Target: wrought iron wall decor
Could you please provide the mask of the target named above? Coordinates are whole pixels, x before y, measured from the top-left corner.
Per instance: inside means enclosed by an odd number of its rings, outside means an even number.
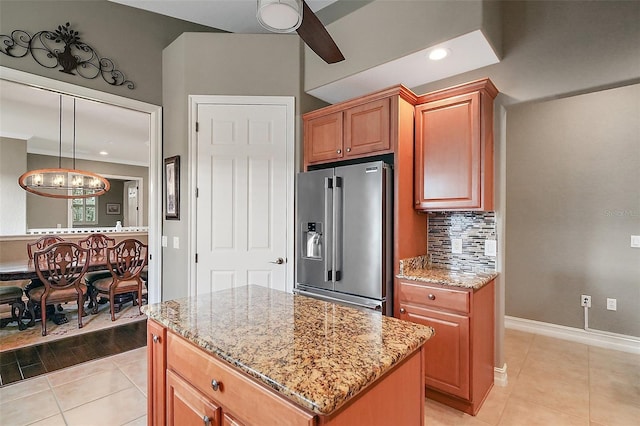
[[[80,40],[79,33],[71,28],[69,23],[60,26],[54,31],[42,30],[32,36],[24,30],[15,30],[9,35],[0,35],[1,44],[0,51],[10,57],[21,58],[30,54],[39,65],[52,69],[62,67],[59,71],[72,75],[78,75],[87,79],[93,79],[100,76],[109,84],[115,86],[120,86],[124,85],[130,89],[135,87],[134,83],[126,78],[123,72],[115,68],[114,62],[108,58],[100,57],[92,47]]]

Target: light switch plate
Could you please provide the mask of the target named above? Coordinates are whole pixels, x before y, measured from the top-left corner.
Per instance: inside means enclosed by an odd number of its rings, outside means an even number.
[[[487,239],[489,240],[485,240],[485,251],[484,249],[485,256],[489,256],[494,257],[497,255],[497,241],[495,240],[491,240]]]
[[[463,250],[462,249],[462,239],[456,238],[452,239],[451,238],[452,252],[454,254],[461,254]]]
[[[640,235],[631,235],[631,247],[634,248],[640,248]]]
[[[168,245],[168,237],[163,235],[162,238],[161,242],[162,246],[163,247],[167,247]]]
[[[175,249],[179,249],[179,237],[175,236],[173,238],[173,248]]]
[[[607,298],[607,310],[617,311],[617,299],[611,298]]]

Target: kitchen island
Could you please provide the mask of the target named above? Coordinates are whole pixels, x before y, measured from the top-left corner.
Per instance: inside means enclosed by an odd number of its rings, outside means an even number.
[[[148,355],[149,359],[148,424],[203,424],[318,425],[389,424],[422,425],[424,416],[424,365],[423,346],[434,331],[429,327],[384,316],[377,312],[353,308],[256,286],[246,286],[147,306],[143,308],[149,317]]]

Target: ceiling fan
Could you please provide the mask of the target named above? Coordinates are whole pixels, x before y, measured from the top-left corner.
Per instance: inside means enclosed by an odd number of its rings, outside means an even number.
[[[339,62],[345,59],[338,47],[322,23],[304,0],[257,0],[257,18],[259,23],[269,31],[284,33],[296,31],[301,38],[316,54],[329,64]]]

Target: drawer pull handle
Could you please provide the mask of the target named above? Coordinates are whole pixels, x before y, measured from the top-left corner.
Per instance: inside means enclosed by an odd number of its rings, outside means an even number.
[[[206,415],[204,415],[203,418],[203,424],[206,426],[210,425],[211,421],[211,419]]]
[[[436,298],[437,297],[433,294],[429,294],[428,297],[429,300],[435,300]]]
[[[211,382],[211,386],[213,390],[214,391],[218,391],[220,387],[220,383],[216,380],[214,378]]]
[[[400,308],[400,313],[402,314],[406,313],[406,309],[404,308]]]
[[[154,334],[152,338],[152,339],[154,343],[158,343],[160,339],[159,340],[159,336]]]
[[[339,148],[336,152],[339,154],[343,153],[342,152],[341,148],[340,150]]]
[[[351,152],[351,148],[347,148],[346,150],[347,152]]]

